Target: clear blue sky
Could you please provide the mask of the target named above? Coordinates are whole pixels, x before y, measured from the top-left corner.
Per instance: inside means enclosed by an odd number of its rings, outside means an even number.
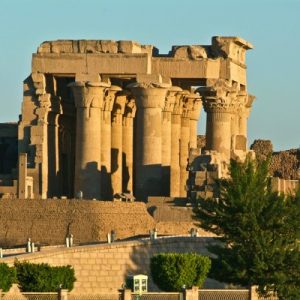
[[[172,45],[187,44],[209,44],[213,35],[239,36],[254,44],[255,48],[247,53],[248,74],[248,91],[257,97],[249,122],[249,138],[250,144],[255,138],[271,139],[276,150],[300,147],[300,75],[300,0],[216,0],[212,1],[194,0],[109,0],[0,0],[0,85],[1,89],[0,100],[0,122],[17,121],[22,99],[22,81],[30,74],[31,55],[44,40],[67,39],[111,39],[115,40],[130,39],[146,44],[152,44],[159,48],[161,53],[167,53]],[[204,133],[205,117],[203,113],[199,126],[199,133]]]

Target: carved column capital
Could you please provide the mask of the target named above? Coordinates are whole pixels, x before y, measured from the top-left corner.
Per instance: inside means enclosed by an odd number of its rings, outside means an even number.
[[[173,112],[176,100],[176,95],[177,93],[182,91],[182,89],[181,88],[176,86],[172,86],[168,91],[166,96],[164,105],[163,110],[165,112]]]
[[[209,86],[201,87],[196,90],[202,97],[203,101],[203,105],[206,112],[222,112],[231,113],[232,111],[236,111],[237,106],[239,105],[239,101],[237,95],[238,95],[238,91],[236,87],[231,85],[228,81],[220,79],[208,81]]]
[[[122,117],[125,111],[125,106],[127,99],[127,95],[123,93],[118,94],[120,95],[116,95],[116,96],[113,107],[112,114],[112,123],[117,124],[122,124]]]
[[[119,86],[112,85],[112,86],[106,89],[105,92],[103,104],[102,109],[103,111],[107,111],[111,112],[112,111],[115,98],[116,93],[122,90]]]
[[[182,117],[185,118],[189,118],[191,117],[191,113],[193,109],[194,99],[194,97],[190,95],[192,94],[186,90],[182,100],[183,102],[182,113]]]
[[[190,114],[190,119],[193,120],[198,121],[200,114],[201,109],[202,107],[201,96],[197,93],[189,93],[191,94],[186,96],[190,98],[191,98],[192,102],[192,107],[189,114]]]
[[[102,108],[103,102],[103,93],[104,89],[110,86],[108,83],[102,82],[75,82],[68,85],[71,87],[75,100],[75,104],[77,108]]]
[[[180,91],[175,94],[175,99],[174,108],[172,112],[173,115],[181,115],[183,110],[183,99],[184,95],[188,92],[186,91]]]
[[[136,113],[136,108],[135,99],[131,97],[127,97],[125,105],[124,116],[124,118],[134,118]]]
[[[130,89],[136,100],[136,106],[141,109],[146,108],[159,108],[163,109],[165,103],[165,99],[168,89],[171,86],[167,84],[153,83],[142,83],[138,82],[140,83],[135,83],[128,85],[129,90]]]

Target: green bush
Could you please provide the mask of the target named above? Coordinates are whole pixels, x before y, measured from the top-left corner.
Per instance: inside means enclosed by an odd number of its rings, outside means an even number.
[[[183,286],[187,288],[194,286],[201,287],[203,284],[209,271],[211,266],[211,262],[210,258],[200,255],[193,253],[185,253],[181,254],[177,253],[161,253],[151,258],[151,262],[150,264],[151,270],[151,274],[154,281],[159,288],[165,291],[181,291]]]
[[[0,263],[0,289],[1,289],[5,292],[9,290],[12,285],[12,284],[16,282],[16,271],[13,267],[9,267],[6,263]]]
[[[67,266],[53,267],[49,265],[44,263],[40,264],[34,264],[26,262],[15,262],[18,283],[22,291],[27,292],[55,292],[60,287],[64,289],[72,290],[76,280],[74,270],[71,266]]]

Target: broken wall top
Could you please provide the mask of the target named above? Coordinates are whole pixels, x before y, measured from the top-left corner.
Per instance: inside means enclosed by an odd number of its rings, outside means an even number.
[[[245,58],[246,50],[254,48],[250,43],[238,37],[212,37],[212,45],[177,45],[172,47],[168,54],[160,54],[157,48],[151,45],[142,45],[134,41],[92,40],[67,40],[47,41],[42,43],[37,49],[37,53],[33,55],[32,68],[32,72],[59,74],[73,74],[84,73],[89,74],[93,73],[102,74],[158,74],[170,78],[210,78],[215,79],[222,78],[239,82],[246,85],[246,71]]]

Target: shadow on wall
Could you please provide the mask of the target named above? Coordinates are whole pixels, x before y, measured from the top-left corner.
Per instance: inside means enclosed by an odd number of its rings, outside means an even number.
[[[112,196],[113,191],[112,189],[111,174],[112,173],[108,172],[106,166],[101,165],[101,193],[103,200],[112,200]]]
[[[122,189],[124,193],[132,193],[132,189],[131,191],[129,185],[130,180],[133,181],[133,178],[130,178],[130,176],[127,159],[126,160],[126,155],[123,151],[122,156],[122,173],[123,171],[122,178]]]
[[[98,163],[94,161],[92,162],[88,162],[85,169],[81,170],[80,174],[81,180],[81,186],[78,187],[79,190],[83,191],[83,197],[86,199],[98,199],[100,198],[101,182],[101,172],[99,169]]]
[[[162,164],[154,164],[152,165],[136,166],[135,174],[139,174],[139,178],[135,177],[135,187],[134,185],[135,195],[137,200],[147,202],[148,197],[153,196],[162,196]]]

